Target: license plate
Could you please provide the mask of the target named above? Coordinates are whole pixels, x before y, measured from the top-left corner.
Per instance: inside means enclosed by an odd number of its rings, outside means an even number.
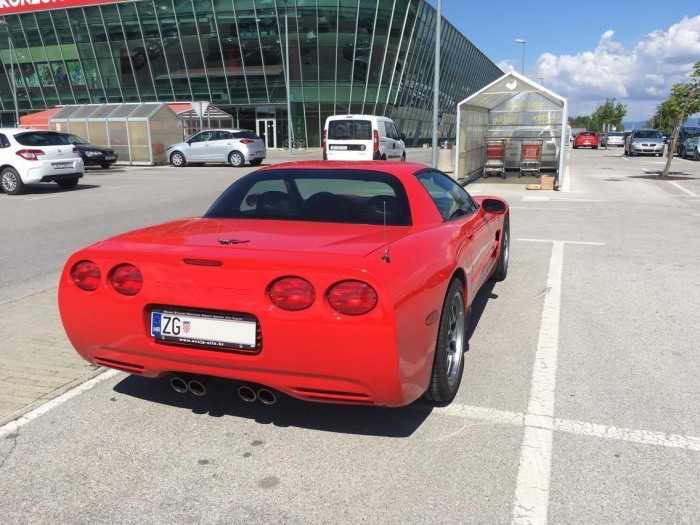
[[[71,163],[53,163],[53,167],[56,169],[63,169],[70,168],[74,165]]]
[[[158,340],[182,343],[217,348],[255,349],[256,345],[257,323],[255,319],[232,315],[164,310],[151,311],[151,336]]]
[[[349,148],[345,145],[330,145],[329,149],[332,150],[346,150]]]
[[[262,157],[264,154],[264,152],[262,151],[257,151],[256,154],[257,156]]]
[[[109,156],[105,156],[105,160],[110,161],[115,160],[115,156],[111,155],[107,155]]]

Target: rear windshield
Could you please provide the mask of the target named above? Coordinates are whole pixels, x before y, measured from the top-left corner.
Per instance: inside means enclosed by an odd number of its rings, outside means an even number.
[[[254,172],[232,184],[217,200],[205,214],[207,218],[271,219],[275,220],[409,226],[411,222],[408,200],[402,183],[395,177],[386,173],[368,170],[310,169],[276,169]]]
[[[372,140],[372,126],[371,121],[359,120],[335,120],[328,123],[328,139],[333,140]]]
[[[20,144],[26,146],[66,145],[66,143],[59,133],[47,131],[29,131],[31,132],[20,133],[15,136],[15,140]]]
[[[242,131],[236,132],[233,133],[235,139],[242,139],[246,138],[248,139],[259,140],[260,138],[259,136],[252,131],[246,130]]]

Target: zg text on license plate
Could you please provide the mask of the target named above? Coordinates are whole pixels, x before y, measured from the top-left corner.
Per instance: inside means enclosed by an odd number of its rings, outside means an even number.
[[[153,310],[151,314],[151,336],[158,340],[182,343],[215,348],[232,348],[248,350],[256,349],[257,323],[255,319],[232,315],[165,310]]]

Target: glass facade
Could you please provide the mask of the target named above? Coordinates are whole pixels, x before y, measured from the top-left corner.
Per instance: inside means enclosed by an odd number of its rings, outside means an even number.
[[[319,147],[324,119],[333,114],[360,113],[385,115],[395,120],[409,146],[431,141],[436,10],[424,0],[140,0],[110,4],[4,16],[7,26],[0,27],[0,116],[5,126],[15,122],[14,89],[20,114],[70,104],[207,101],[232,115],[236,126],[264,133],[269,147],[281,147],[289,137],[290,126],[294,142]],[[502,75],[501,70],[443,18],[441,54],[440,137],[455,137],[457,103]],[[287,79],[291,125],[288,120]]]

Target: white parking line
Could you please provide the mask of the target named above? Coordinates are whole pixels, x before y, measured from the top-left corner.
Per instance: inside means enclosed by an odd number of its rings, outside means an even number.
[[[509,209],[528,210],[535,210],[558,211],[573,211],[573,209],[571,208],[556,208],[536,207],[514,206],[509,206]]]
[[[52,198],[54,198],[58,196],[58,194],[51,194],[53,195],[49,195],[37,197],[30,197],[23,199],[20,200],[24,201],[29,201],[42,200]]]
[[[16,432],[19,428],[79,395],[86,391],[90,390],[98,384],[120,373],[119,371],[110,369],[73,389],[68,391],[27,413],[15,420],[8,423],[0,428],[0,440],[11,434]]]
[[[581,245],[604,246],[606,243],[597,242],[575,241],[565,241],[542,239],[518,238],[517,241],[526,242],[532,242],[553,243],[574,244]]]
[[[685,188],[676,182],[674,181],[666,181],[670,183],[669,184],[673,185],[680,190],[689,195],[693,197],[699,197],[698,195],[691,191]]]
[[[525,420],[525,429],[521,452],[515,495],[511,518],[511,524],[546,524],[548,511],[552,450],[556,373],[561,307],[561,294],[563,270],[563,258],[564,242],[553,242],[547,281],[547,285],[531,383],[530,399]]]

